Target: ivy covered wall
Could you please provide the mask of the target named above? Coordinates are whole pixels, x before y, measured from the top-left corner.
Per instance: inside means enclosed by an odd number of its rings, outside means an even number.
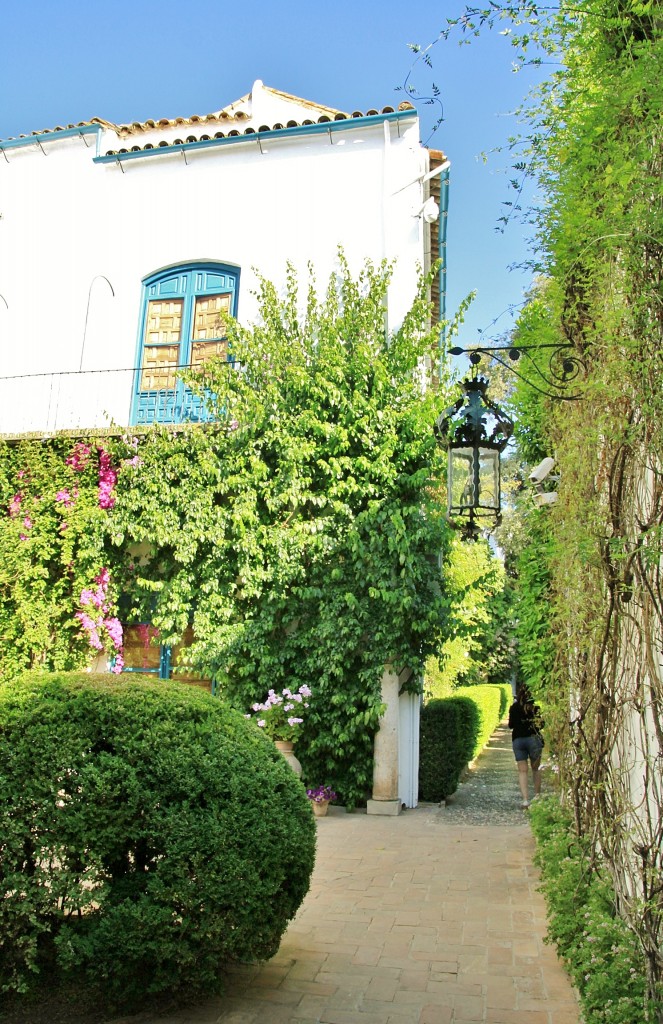
[[[266,280],[260,286],[261,321],[250,329],[228,322],[228,361],[211,364],[190,382],[214,409],[217,423],[171,430],[157,427],[131,436],[62,437],[3,444],[0,462],[0,506],[5,510],[0,533],[0,670],[5,679],[25,666],[64,668],[83,666],[102,646],[122,669],[122,623],[151,623],[163,643],[177,643],[190,625],[195,639],[187,653],[188,667],[217,681],[224,696],[244,711],[272,687],[310,685],[314,697],[298,754],[310,781],[329,783],[351,805],[370,791],[373,737],[381,710],[380,681],[385,662],[419,671],[444,634],[449,609],[439,565],[449,540],[435,484],[443,469],[431,426],[448,396],[425,368],[437,358],[437,329],[430,329],[426,282],[401,328],[390,336],[385,330],[384,305],[391,269],[369,265],[353,280],[341,256],[340,269],[321,300],[312,279],[302,288],[291,271],[284,297]]]
[[[514,342],[539,346],[539,363],[549,369],[547,343],[562,343],[579,372],[571,390],[577,401],[551,401],[523,383],[516,390],[520,450],[531,464],[550,454],[556,456],[558,502],[543,510],[528,509],[525,543],[519,562],[519,630],[522,669],[546,707],[546,721],[558,759],[563,796],[572,812],[575,830],[590,853],[586,867],[612,886],[615,908],[635,935],[647,974],[647,1003],[641,1019],[660,1020],[663,973],[663,797],[661,712],[663,708],[663,481],[661,464],[663,411],[663,196],[662,91],[663,21],[659,5],[638,0],[588,0],[581,9],[564,4],[557,10],[531,4],[493,9],[516,24],[521,44],[536,41],[547,60],[557,62],[549,79],[525,109],[529,127],[521,166],[535,173],[542,201],[528,213],[535,232],[534,260],[542,277],[519,321]]]

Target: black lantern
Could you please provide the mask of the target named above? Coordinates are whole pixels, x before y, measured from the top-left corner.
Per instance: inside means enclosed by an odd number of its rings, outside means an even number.
[[[435,432],[448,451],[448,513],[450,520],[460,527],[465,539],[476,539],[482,530],[490,530],[501,521],[500,455],[508,442],[513,430],[513,423],[499,407],[487,397],[488,379],[478,377],[462,381],[464,394],[455,404],[440,415],[435,423]]]

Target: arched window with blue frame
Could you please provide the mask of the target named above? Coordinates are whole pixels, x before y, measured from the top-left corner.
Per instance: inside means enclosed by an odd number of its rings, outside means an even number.
[[[224,315],[236,316],[240,269],[235,266],[213,262],[203,261],[168,267],[143,279],[143,293],[141,307],[137,365],[131,414],[131,424],[202,422],[211,418],[201,398],[191,392],[178,377],[178,369],[199,367],[213,357],[227,357],[227,348],[224,326]]]

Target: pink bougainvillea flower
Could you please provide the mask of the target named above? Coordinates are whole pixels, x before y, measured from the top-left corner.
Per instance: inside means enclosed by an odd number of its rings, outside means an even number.
[[[100,570],[94,580],[96,587],[83,588],[80,595],[80,603],[83,608],[96,608],[98,613],[96,618],[92,618],[85,610],[75,613],[87,635],[90,646],[97,650],[103,650],[103,644],[99,635],[99,629],[105,629],[116,651],[121,651],[123,644],[123,633],[120,621],[114,617],[108,617],[109,606],[107,596],[107,590],[110,583],[110,571],[105,567]]]
[[[8,512],[11,518],[17,516],[21,510],[21,505],[23,498],[23,493],[19,491],[11,498],[8,507]]]
[[[99,497],[98,499],[99,507],[103,509],[112,509],[115,504],[115,498],[113,494],[113,489],[117,480],[117,472],[112,465],[111,458],[108,452],[100,448],[99,467]]]
[[[103,644],[99,636],[98,629],[101,624],[96,622],[88,615],[84,612],[77,612],[76,615],[87,634],[89,645],[94,649],[99,650],[103,650]]]
[[[55,498],[56,502],[59,502],[63,504],[65,508],[71,508],[74,503],[74,496],[66,489],[62,489],[56,493]]]
[[[65,464],[69,466],[77,472],[81,472],[85,469],[89,462],[92,449],[91,446],[82,442],[77,442],[74,446],[70,455],[65,460]]]
[[[23,525],[26,530],[32,529],[33,523],[31,519],[30,516],[26,515],[23,520]]]
[[[26,541],[29,539],[28,538],[25,534],[21,533],[19,535],[19,539],[22,541]]]
[[[104,623],[107,631],[116,649],[120,649],[123,645],[123,630],[120,621],[116,618],[107,618]]]

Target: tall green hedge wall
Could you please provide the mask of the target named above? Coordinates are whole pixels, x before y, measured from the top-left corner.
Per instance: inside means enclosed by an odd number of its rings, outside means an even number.
[[[430,700],[423,708],[421,718],[420,749],[419,794],[421,799],[427,801],[441,801],[456,791],[461,775],[466,766],[483,748],[506,712],[511,699],[511,688],[509,684],[488,685],[468,686],[457,690],[452,697]]]

